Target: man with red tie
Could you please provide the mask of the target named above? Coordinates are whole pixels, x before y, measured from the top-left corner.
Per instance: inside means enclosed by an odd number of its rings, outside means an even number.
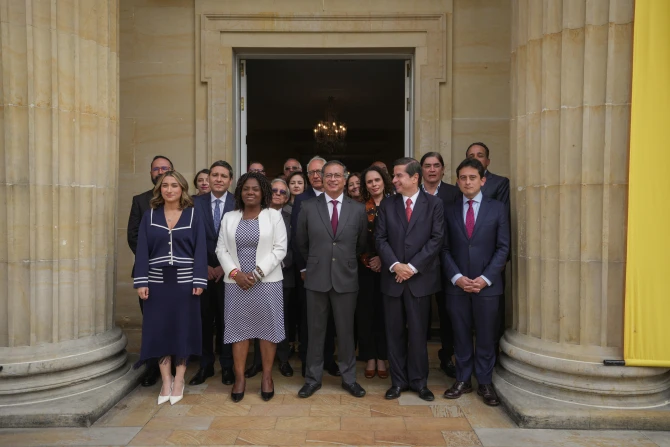
[[[499,296],[504,292],[502,273],[506,263],[510,245],[510,233],[507,207],[500,201],[484,197],[481,190],[486,181],[484,167],[477,159],[468,158],[459,165],[456,172],[458,185],[463,195],[462,201],[457,201],[445,210],[446,235],[441,265],[447,286],[447,307],[453,328],[456,365],[456,382],[443,395],[450,400],[472,391],[471,376],[474,371],[479,386],[478,394],[483,397],[484,403],[491,406],[499,405],[499,400],[492,383],[492,374],[496,356],[495,347],[498,325]],[[472,327],[474,322],[477,347],[473,347]]]
[[[443,245],[444,225],[442,200],[425,192],[420,188],[422,172],[420,163],[412,158],[401,158],[394,163],[393,180],[397,193],[383,200],[378,209],[375,232],[377,250],[382,262],[381,290],[383,295],[384,311],[392,385],[386,393],[386,399],[397,399],[402,392],[410,389],[418,393],[420,398],[427,401],[434,401],[434,394],[427,388],[428,366],[427,341],[431,296],[442,289],[439,262],[439,255]]]

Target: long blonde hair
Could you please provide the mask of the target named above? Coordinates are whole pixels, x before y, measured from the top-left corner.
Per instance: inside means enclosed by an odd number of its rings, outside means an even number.
[[[179,200],[179,209],[182,210],[187,207],[193,207],[193,202],[188,192],[188,183],[184,177],[178,172],[174,170],[164,172],[160,177],[159,177],[153,190],[153,197],[150,202],[151,209],[156,209],[165,203],[163,196],[162,198],[161,189],[162,183],[166,176],[170,176],[176,179],[182,190],[181,196]]]

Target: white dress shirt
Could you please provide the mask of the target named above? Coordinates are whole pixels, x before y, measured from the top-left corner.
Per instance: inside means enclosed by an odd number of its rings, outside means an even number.
[[[410,196],[412,197],[403,195],[403,208],[406,208],[408,199],[411,199],[411,202],[410,207],[413,212],[420,190],[417,190],[417,191],[414,195]],[[413,270],[414,274],[418,274],[418,271],[412,264],[408,263],[408,266]],[[393,273],[393,269],[396,264],[399,264],[399,262],[395,262],[390,266],[389,270]]]
[[[473,201],[472,205],[475,221],[475,225],[477,219],[483,195],[481,191],[471,200]],[[469,209],[470,204],[468,203],[470,199],[463,195],[463,214],[464,224],[467,220],[467,213]],[[451,278],[451,282],[455,285],[456,281],[464,275],[457,273]],[[490,287],[492,283],[483,275],[480,276]]]
[[[335,198],[336,199],[331,198],[327,193],[325,198],[327,203],[327,204],[329,215],[329,216],[332,220],[333,212],[333,204],[330,202],[333,200],[337,200],[338,223],[341,215],[341,213],[342,203],[344,195],[340,193],[339,197]]]
[[[321,191],[318,190],[314,189],[313,189],[313,190],[316,195],[316,197],[318,197],[325,192]]]
[[[220,208],[219,209],[221,218],[223,218],[223,210],[225,206],[225,202],[227,197],[228,191],[226,191],[219,200],[221,200]],[[211,203],[212,213],[213,217],[215,215],[216,203],[217,198],[215,197],[213,193],[209,193],[211,194]]]

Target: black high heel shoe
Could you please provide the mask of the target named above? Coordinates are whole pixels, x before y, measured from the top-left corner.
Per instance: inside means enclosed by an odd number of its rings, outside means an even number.
[[[236,393],[231,390],[231,398],[233,402],[237,403],[241,401],[244,397],[246,385],[246,381],[245,380],[243,391],[240,393]]]
[[[273,385],[272,391],[268,392],[266,392],[262,391],[262,384],[261,387],[261,396],[264,401],[268,401],[272,399],[274,396],[274,383],[272,380],[272,387]]]

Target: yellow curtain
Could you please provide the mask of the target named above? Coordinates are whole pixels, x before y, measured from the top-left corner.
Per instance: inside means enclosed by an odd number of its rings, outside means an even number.
[[[625,307],[624,359],[628,366],[647,366],[670,367],[670,226],[670,180],[668,176],[670,148],[670,110],[670,0],[637,0],[635,4],[633,55],[629,189]]]

